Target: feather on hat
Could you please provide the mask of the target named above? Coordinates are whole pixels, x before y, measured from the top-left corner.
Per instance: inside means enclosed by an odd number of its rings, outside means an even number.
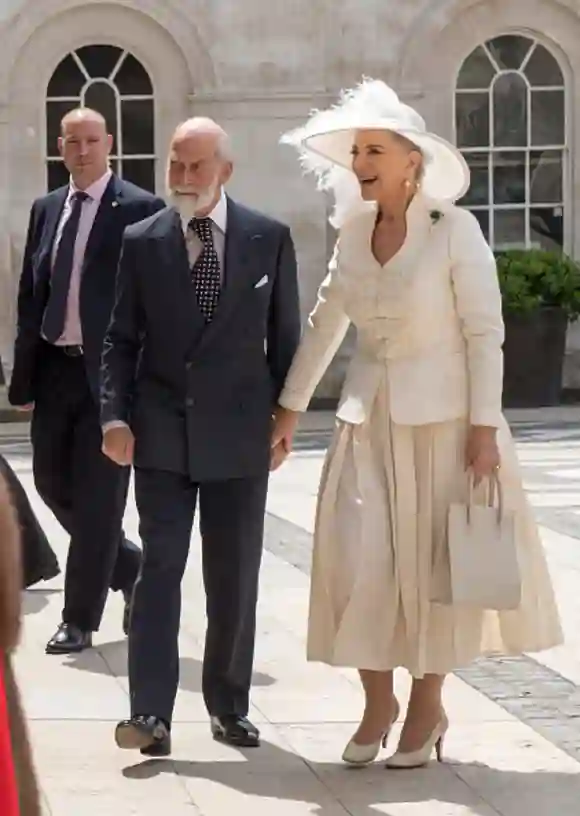
[[[352,163],[351,151],[356,130],[387,130],[405,137],[420,149],[424,158],[424,172],[421,184],[421,193],[437,205],[450,204],[462,197],[469,187],[470,175],[468,166],[460,152],[446,140],[427,131],[423,118],[411,107],[401,102],[395,91],[382,81],[365,78],[356,88],[342,91],[338,103],[327,110],[314,110],[305,124],[283,135],[280,142],[294,146],[298,151],[304,171],[316,174],[319,189],[333,192],[335,199],[335,211],[331,222],[339,227],[353,210],[359,210],[364,204],[358,183],[351,169]]]

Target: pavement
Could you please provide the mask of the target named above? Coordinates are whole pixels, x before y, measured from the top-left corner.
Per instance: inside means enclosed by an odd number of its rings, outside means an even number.
[[[538,519],[564,623],[566,644],[543,654],[505,659],[483,659],[448,679],[444,699],[451,721],[444,764],[413,771],[386,771],[380,762],[360,772],[343,768],[339,757],[361,714],[361,695],[354,672],[307,663],[304,658],[312,529],[318,479],[334,418],[319,411],[306,416],[292,458],[272,477],[268,504],[251,717],[262,730],[263,747],[243,752],[212,741],[200,691],[201,664],[205,623],[198,532],[194,534],[183,594],[181,686],[174,727],[174,755],[170,760],[140,761],[139,755],[117,751],[113,741],[114,723],[128,713],[126,642],[121,633],[122,599],[112,595],[93,650],[76,657],[45,657],[44,646],[58,621],[62,602],[62,578],[24,593],[25,631],[17,662],[47,816],[233,816],[243,811],[256,816],[379,816],[578,816],[580,803],[580,408],[571,407],[509,414],[517,440],[525,483]],[[26,426],[0,425],[0,445],[27,487],[39,516],[64,564],[67,543],[64,533],[34,492]],[[128,532],[137,538],[137,515],[132,497],[125,517]],[[408,691],[408,677],[400,671],[395,679],[402,703]],[[395,747],[399,722],[391,738]]]

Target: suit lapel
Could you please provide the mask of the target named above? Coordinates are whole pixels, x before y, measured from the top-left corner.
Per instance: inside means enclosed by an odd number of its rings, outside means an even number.
[[[192,280],[187,247],[180,215],[177,210],[173,209],[168,210],[169,219],[167,223],[167,228],[170,234],[170,252],[172,256],[172,265],[174,265],[177,271],[180,285],[184,294],[184,303],[187,307],[189,312],[192,307],[195,317],[203,320],[202,314],[199,308]]]
[[[183,330],[188,346],[199,339],[200,335],[205,329],[205,320],[199,308],[192,280],[187,249],[180,216],[175,208],[169,208],[160,215],[158,224],[159,234],[160,269],[166,268],[170,271],[167,277],[161,280],[161,285],[165,286],[176,285],[176,309],[175,316],[176,326],[183,326]]]
[[[249,233],[239,207],[228,198],[228,210],[224,259],[225,273],[224,287],[218,310],[227,311],[235,301],[247,282],[246,270],[247,256],[247,247],[249,240]]]
[[[42,242],[43,246],[46,247],[47,257],[50,258],[52,253],[58,226],[68,194],[69,188],[65,187],[60,190],[56,191],[49,210],[47,216],[45,231]]]
[[[39,245],[38,265],[35,273],[38,283],[37,296],[44,310],[50,294],[50,284],[52,264],[52,254],[58,226],[68,193],[68,186],[54,192],[46,211],[45,221]]]
[[[105,234],[107,226],[122,198],[123,192],[117,177],[112,175],[102,197],[88,239],[84,259],[84,266],[85,268],[100,246],[101,241]]]
[[[178,272],[182,278],[188,277],[189,264],[186,245],[180,218],[179,213],[173,207],[169,207],[160,214],[158,223],[161,234],[161,238],[168,241],[168,250],[171,256],[171,260],[178,268]]]

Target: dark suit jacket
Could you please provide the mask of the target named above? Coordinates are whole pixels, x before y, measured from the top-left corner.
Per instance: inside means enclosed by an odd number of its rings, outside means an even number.
[[[147,217],[165,206],[162,200],[132,184],[112,176],[101,201],[88,242],[82,275],[80,294],[80,315],[83,335],[84,357],[90,385],[98,400],[100,358],[103,341],[114,303],[115,283],[123,232],[126,226]],[[51,258],[54,240],[68,190],[67,185],[35,201],[31,210],[18,297],[17,333],[14,352],[14,365],[9,391],[9,400],[14,405],[23,405],[35,401],[36,373],[42,362],[41,326],[50,290]]]
[[[126,230],[119,273],[117,299],[103,354],[101,406],[102,423],[120,419],[129,422],[136,436],[135,463],[138,467],[167,470],[187,474],[196,482],[258,475],[268,468],[271,415],[299,341],[300,321],[295,251],[288,227],[229,200],[225,255],[225,282],[213,320],[207,325],[197,305],[180,218],[175,210],[169,208]]]

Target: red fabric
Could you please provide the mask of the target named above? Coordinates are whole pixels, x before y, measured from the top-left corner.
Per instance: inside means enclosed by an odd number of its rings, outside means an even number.
[[[0,812],[1,816],[19,816],[18,796],[11,741],[4,673],[3,655],[0,661]]]

